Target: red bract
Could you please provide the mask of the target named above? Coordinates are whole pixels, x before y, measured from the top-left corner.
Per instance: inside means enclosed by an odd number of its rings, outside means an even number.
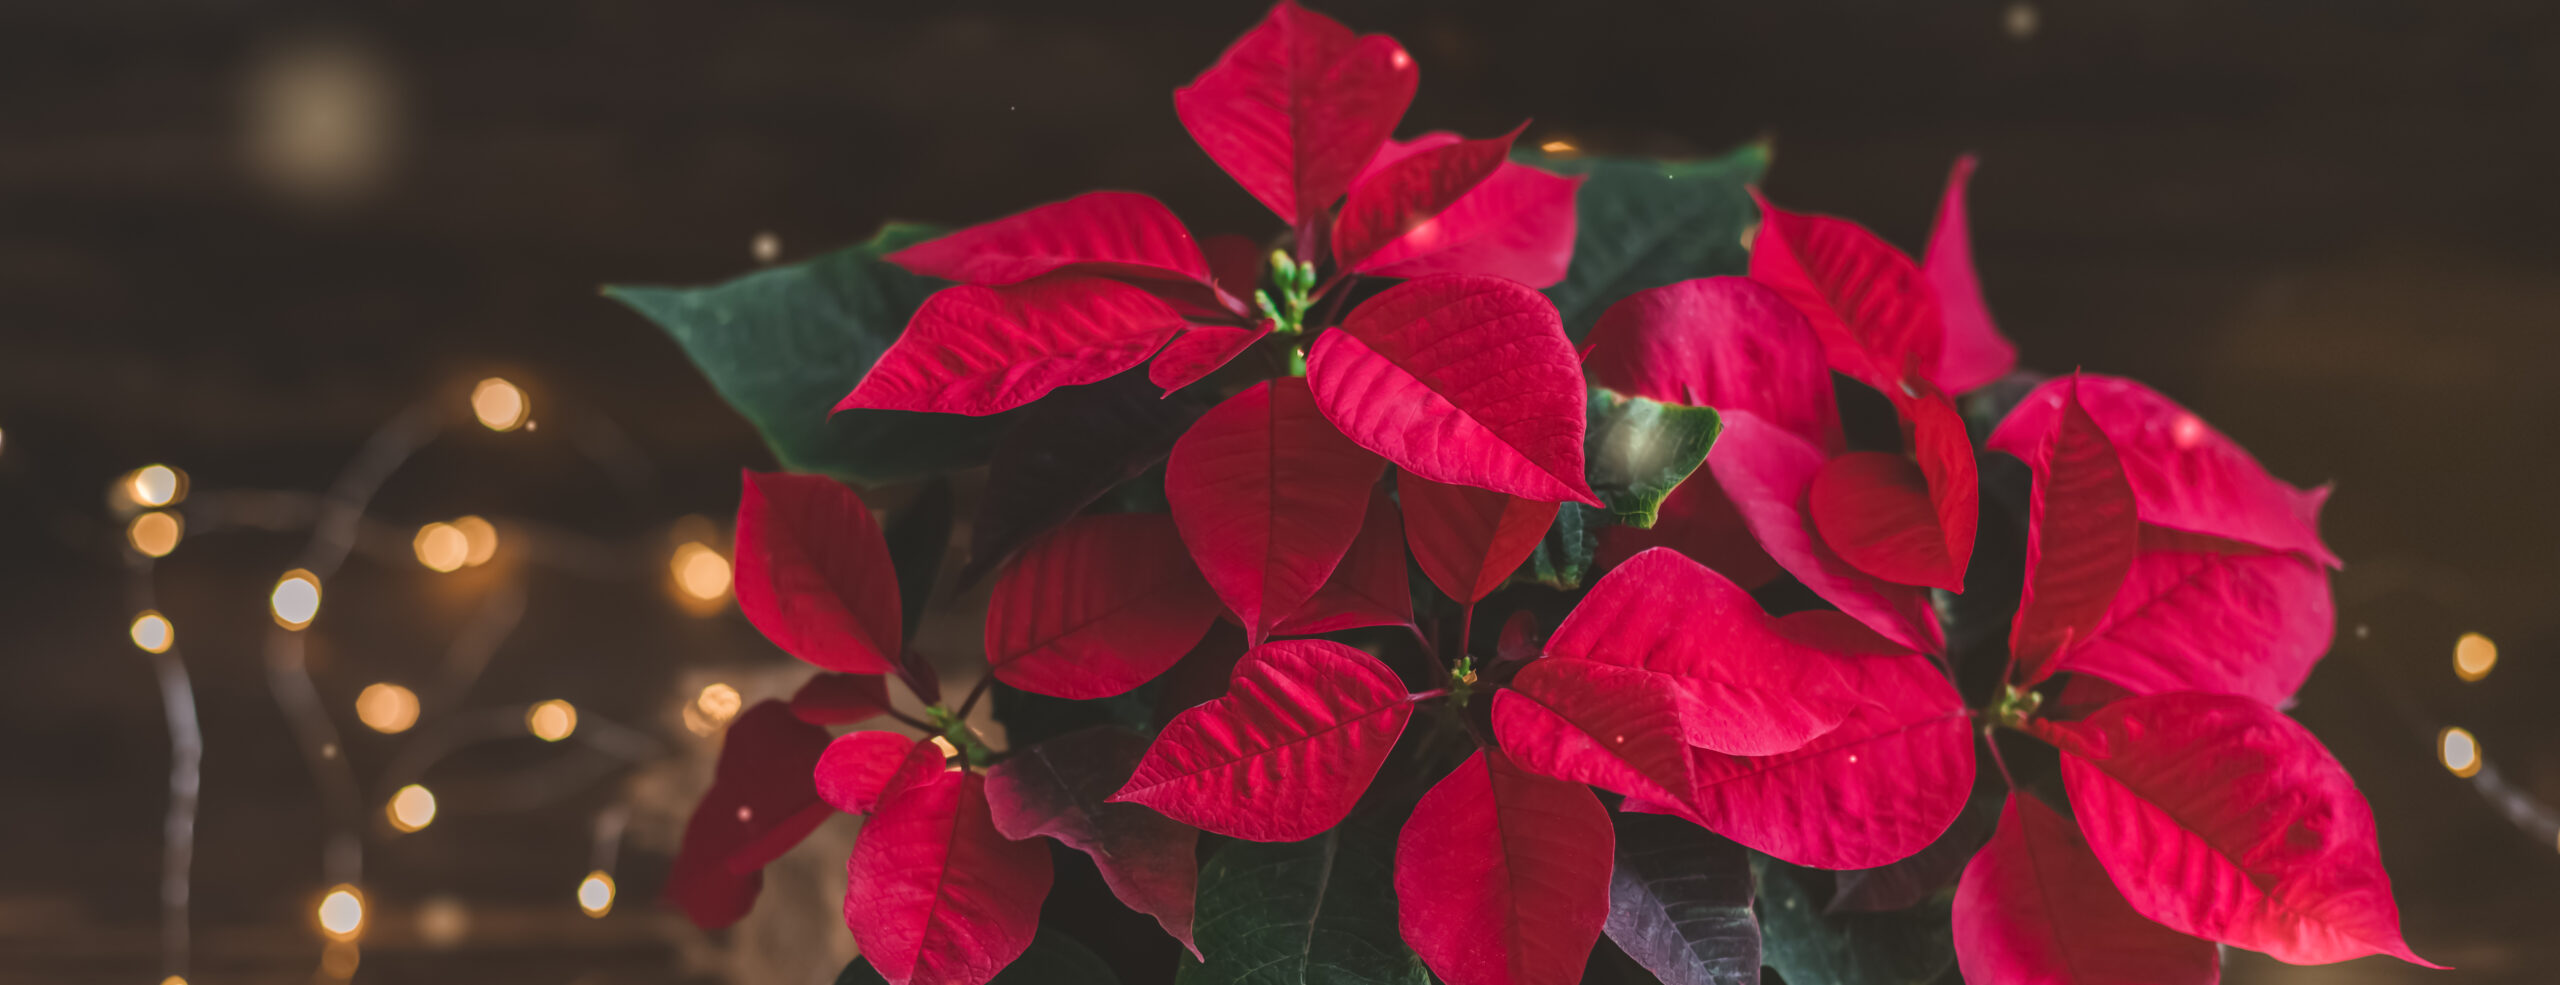
[[[1359,535],[1325,584],[1273,632],[1284,635],[1307,635],[1374,626],[1409,626],[1415,623],[1410,582],[1407,577],[1404,527],[1395,504],[1382,487],[1374,489]]]
[[[1169,393],[1194,383],[1223,367],[1269,334],[1271,325],[1266,321],[1251,329],[1217,325],[1194,326],[1173,340],[1148,364],[1149,381]]]
[[[1405,518],[1404,529],[1415,560],[1437,588],[1457,602],[1470,605],[1501,587],[1531,554],[1554,520],[1560,504],[1525,499],[1489,490],[1434,482],[1406,472],[1398,477],[1397,488]]]
[[[2073,393],[2067,398],[2060,424],[2028,461],[2035,475],[2030,504],[2025,583],[2010,638],[2017,679],[2030,684],[2052,673],[2048,662],[2076,640],[2091,640],[2124,583],[2141,542],[2133,495],[2113,447]]]
[[[1167,463],[1166,495],[1183,539],[1208,582],[1257,642],[1286,620],[1326,582],[1359,534],[1372,491],[1385,463],[1347,439],[1322,418],[1304,380],[1285,378],[1255,385],[1208,412],[1176,444]]]
[[[2184,935],[2144,918],[2125,902],[2073,823],[2029,794],[2011,793],[1993,837],[1965,870],[1953,903],[1953,929],[1962,970],[1968,980],[2033,985],[2210,985],[2218,979],[2218,956],[2213,943]]]
[[[1142,804],[1203,830],[1258,841],[1295,841],[1323,832],[1343,818],[1384,762],[1412,711],[1403,682],[1375,659],[1336,642],[1292,639],[1256,647],[1237,664],[1227,695],[1181,713],[1167,723],[1128,782],[1111,800]]]
[[[1243,304],[1213,282],[1212,269],[1201,247],[1168,208],[1149,196],[1124,192],[1093,192],[940,237],[890,254],[887,259],[912,272],[971,285],[992,286],[1010,284],[1061,271],[1121,280],[1150,291],[1191,316],[1217,318],[1242,313]]]
[[[986,627],[986,653],[993,674],[1005,683],[1037,693],[1070,698],[1097,698],[1122,693],[1156,677],[1189,651],[1219,616],[1219,601],[1194,567],[1172,519],[1161,514],[1110,514],[1081,517],[1033,542],[1007,568],[993,590]]]
[[[1945,648],[1943,631],[1930,608],[1925,588],[1881,580],[1845,561],[1818,537],[1806,509],[1810,489],[1828,459],[1821,446],[1742,410],[1724,414],[1724,429],[1709,455],[1706,465],[1762,547],[1783,567],[1820,596],[1883,636],[1911,650],[1934,654]]]
[[[1421,798],[1398,840],[1396,886],[1402,935],[1437,975],[1460,985],[1569,985],[1579,981],[1608,914],[1614,835],[1607,811],[1586,787],[1521,770],[1497,751],[1478,751]]]
[[[1354,272],[1384,277],[1409,278],[1448,273],[1469,273],[1502,277],[1542,289],[1564,279],[1572,255],[1576,228],[1575,197],[1583,178],[1561,176],[1517,163],[1506,162],[1443,209],[1409,224],[1401,236],[1374,249],[1351,267]],[[1410,141],[1389,141],[1363,173],[1362,181],[1406,159],[1462,140],[1453,133],[1429,133]]]
[[[1024,405],[1061,386],[1098,382],[1144,362],[1185,327],[1183,319],[1172,307],[1140,287],[1115,280],[1063,272],[1003,287],[956,286],[934,294],[917,310],[907,329],[836,409],[879,409],[986,415]]]
[[[1425,478],[1545,501],[1569,500],[1599,505],[1584,476],[1585,391],[1578,360],[1553,305],[1534,291],[1500,278],[1442,275],[1405,282],[1364,303],[1336,330],[1319,337],[1308,358],[1308,382],[1325,417],[1356,443]]]
[[[1284,0],[1263,21],[1229,48],[1215,65],[1173,96],[1178,115],[1204,150],[1259,201],[1307,237],[1384,143],[1411,101],[1419,70],[1400,44],[1385,35],[1357,36],[1335,21]]]
[[[1036,841],[1008,841],[992,823],[983,775],[945,767],[941,752],[930,743],[918,744],[884,789],[849,858],[844,917],[864,957],[892,985],[981,985],[1017,958],[1030,943],[1053,876],[1047,848]]]
[[[766,701],[749,708],[728,727],[712,782],[688,820],[678,854],[669,873],[666,893],[698,927],[714,928],[732,925],[749,911],[762,886],[762,867],[791,848],[833,813],[810,782],[811,772],[829,746],[825,730],[797,720],[782,702]]]
[[[748,472],[744,474],[736,528],[734,588],[741,612],[767,637],[789,654],[825,669],[854,674],[889,674],[902,643],[898,582],[879,528],[859,496],[838,482],[819,476]]]
[[[2144,531],[2141,549],[2105,618],[2055,666],[2101,676],[2139,693],[2185,690],[2238,694],[2277,706],[2287,705],[2332,641],[2335,613],[2325,570],[2305,558],[2151,528]]]
[[[2229,696],[2175,693],[2128,699],[2077,722],[2047,724],[2043,732],[2064,750],[2063,777],[2093,852],[2136,911],[2175,930],[2269,953],[2293,964],[2325,963],[2378,953],[2429,966],[2406,947],[2377,847],[2371,812],[2342,767],[2302,727],[2255,700]]]
[[[2008,374],[2016,362],[2015,346],[1998,333],[1984,300],[1973,262],[1966,191],[1977,161],[1968,154],[1957,161],[1951,170],[1922,265],[1922,274],[1935,291],[1945,331],[1939,362],[1930,376],[1939,388],[1952,393],[1965,393]]]
[[[891,703],[884,676],[822,673],[811,677],[790,699],[789,705],[795,716],[808,723],[821,726],[858,723],[887,713]]]

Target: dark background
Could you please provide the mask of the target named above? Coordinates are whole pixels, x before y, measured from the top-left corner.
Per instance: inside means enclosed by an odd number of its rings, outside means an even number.
[[[537,421],[568,408],[618,421],[656,468],[655,492],[628,500],[559,433],[457,433],[400,473],[377,510],[402,528],[464,512],[523,517],[656,550],[672,517],[732,508],[736,467],[767,462],[755,439],[651,326],[595,294],[602,282],[708,282],[751,267],[751,238],[772,231],[786,260],[865,237],[885,218],[975,221],[1098,186],[1151,190],[1202,232],[1263,231],[1268,219],[1187,141],[1168,98],[1256,17],[1257,4],[924,4],[465,0],[351,4],[70,0],[0,3],[0,950],[0,981],[151,982],[165,736],[147,664],[128,644],[118,529],[99,492],[150,460],[188,468],[197,488],[319,489],[374,427],[419,399],[455,402],[477,377],[502,372],[534,393]],[[2473,981],[2548,981],[2560,872],[2548,826],[2518,828],[2433,759],[2436,726],[2467,724],[2518,786],[2560,799],[2560,734],[2549,715],[2560,522],[2551,504],[2559,339],[2560,9],[2541,2],[2067,2],[1527,4],[1341,1],[1322,6],[1360,29],[1397,34],[1425,68],[1406,128],[1495,133],[1529,116],[1529,140],[1569,139],[1594,152],[1698,154],[1772,137],[1771,196],[1793,207],[1850,215],[1917,247],[1950,159],[1976,150],[1976,245],[1992,308],[2031,366],[2136,375],[2190,405],[2296,483],[2337,482],[2325,529],[2341,556],[2339,643],[2296,709],[2356,775],[2374,804],[2412,945]],[[197,982],[303,980],[314,964],[320,806],[259,672],[262,594],[299,539],[245,536],[192,542],[164,565],[160,587],[202,691],[208,746],[196,898]],[[675,936],[648,906],[664,862],[635,847],[615,915],[589,923],[569,903],[608,784],[536,812],[453,818],[368,853],[378,923],[442,894],[473,903],[478,934],[449,950],[372,934],[361,975],[371,981],[675,981]],[[733,617],[691,618],[642,576],[533,579],[526,623],[472,695],[476,704],[571,696],[588,712],[667,734],[699,671],[777,659]],[[332,587],[314,670],[333,711],[367,681],[424,672],[470,607],[467,584],[360,558]],[[2379,959],[2315,970],[2235,955],[2230,982],[2355,983],[2453,979]],[[2496,637],[2505,660],[2483,683],[2454,680],[2452,641],[2469,629]],[[503,746],[477,768],[503,772],[547,753]],[[389,755],[383,738],[348,736],[364,769]]]

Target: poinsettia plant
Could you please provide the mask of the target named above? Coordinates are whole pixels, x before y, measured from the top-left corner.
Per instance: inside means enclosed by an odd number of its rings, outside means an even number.
[[[687,827],[668,895],[703,927],[733,924],[753,906],[763,867],[838,812],[867,816],[848,861],[844,918],[863,954],[843,980],[925,985],[1063,981],[1556,983],[1655,980],[1672,985],[1905,982],[2206,983],[2225,944],[2307,964],[2380,954],[2425,964],[2402,940],[2370,810],[2335,759],[2282,711],[2330,642],[2329,553],[2315,524],[2327,491],[2290,487],[2194,414],[2130,380],[2020,372],[1975,280],[1959,160],[1919,262],[1850,221],[1778,209],[1756,192],[1764,151],[1697,163],[1536,156],[1501,136],[1393,138],[1419,79],[1407,50],[1284,1],[1173,100],[1181,125],[1277,222],[1255,235],[1198,236],[1147,195],[1098,191],[953,232],[897,225],[869,244],[710,288],[612,291],[671,332],[792,471],[745,474],[735,531],[738,606],[777,647],[821,669],[791,700],[759,703],[729,726],[714,782]],[[953,535],[951,485],[933,481],[884,527],[856,489],[984,466],[959,585],[992,575],[981,674],[954,702],[910,637]],[[1041,918],[1064,860],[1180,944],[1179,967],[1113,969]],[[925,712],[893,709],[892,677]],[[990,693],[1000,735],[973,723]]]

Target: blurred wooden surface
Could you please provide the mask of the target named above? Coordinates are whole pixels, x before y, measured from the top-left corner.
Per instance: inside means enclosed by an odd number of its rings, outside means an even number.
[[[371,427],[411,401],[495,371],[617,418],[661,468],[663,503],[625,508],[540,444],[463,441],[403,474],[382,508],[405,523],[468,512],[523,514],[604,534],[643,531],[679,512],[725,513],[739,464],[764,461],[751,435],[648,325],[594,295],[598,283],[717,280],[751,266],[750,239],[770,230],[789,259],[865,236],[886,217],[974,221],[1098,186],[1154,191],[1202,232],[1261,230],[1265,218],[1187,142],[1167,96],[1254,18],[1256,4],[696,2],[13,2],[0,5],[0,749],[0,981],[149,982],[164,738],[148,675],[130,648],[103,486],[145,460],[184,464],[200,487],[317,488]],[[2560,851],[2521,836],[2439,768],[2392,702],[2471,727],[2512,779],[2560,800],[2554,589],[2560,588],[2556,361],[2560,363],[2560,7],[2538,3],[2100,1],[2004,4],[1340,2],[1319,5],[1363,29],[1397,33],[1425,67],[1408,131],[1529,129],[1601,152],[1704,153],[1767,134],[1778,147],[1769,193],[1791,206],[1848,215],[1917,246],[1950,158],[1979,151],[1974,228],[1992,308],[2033,366],[2138,375],[2191,405],[2297,483],[2337,482],[2326,528],[2342,556],[2340,652],[2315,676],[2297,711],[2344,759],[2375,803],[2413,945],[2476,981],[2547,981],[2560,905]],[[209,746],[198,878],[199,982],[302,981],[315,961],[316,807],[256,666],[259,597],[289,546],[248,540],[179,555],[164,584],[203,689]],[[470,898],[503,933],[447,951],[384,945],[366,952],[366,981],[667,982],[684,974],[648,900],[661,860],[635,851],[615,915],[587,922],[568,903],[585,862],[585,815],[578,808],[458,820],[374,849],[368,888],[388,916],[440,894]],[[485,687],[491,701],[567,694],[599,712],[663,728],[682,668],[776,658],[736,622],[630,610],[633,587],[536,582],[530,621]],[[329,620],[341,663],[319,668],[331,699],[433,651],[461,609],[412,570],[370,573]],[[2307,971],[2235,958],[2231,983],[2414,983],[2425,974],[2383,961]],[[2506,658],[2486,683],[2456,683],[2449,648],[2465,629],[2496,636]],[[303,105],[306,130],[259,110]]]

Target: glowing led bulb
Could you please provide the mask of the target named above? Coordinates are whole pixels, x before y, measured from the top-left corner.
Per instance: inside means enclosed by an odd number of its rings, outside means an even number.
[[[2482,766],[2479,744],[2472,734],[2460,727],[2447,727],[2439,735],[2439,758],[2445,768],[2456,776],[2468,778],[2478,773]]]
[[[503,432],[511,431],[523,426],[530,414],[529,402],[524,392],[514,384],[502,378],[493,377],[481,380],[473,389],[470,400],[475,416],[482,425],[494,431]]]
[[[316,914],[321,927],[329,936],[342,940],[351,939],[359,933],[363,925],[365,905],[360,891],[353,885],[341,884],[327,893],[317,907]]]
[[[569,737],[576,729],[577,715],[574,706],[566,700],[554,699],[535,704],[528,710],[526,719],[528,730],[537,737],[548,742],[557,742]]]
[[[577,896],[580,907],[589,917],[602,918],[610,912],[615,896],[615,885],[611,876],[601,869],[589,873],[578,887]]]
[[[387,805],[387,813],[393,826],[403,832],[413,832],[424,828],[433,822],[437,812],[437,803],[431,791],[419,784],[409,784],[399,789]]]
[[[138,648],[153,654],[166,652],[174,643],[173,626],[166,617],[155,611],[146,610],[134,619],[129,630],[131,639]]]
[[[2458,638],[2454,652],[2454,665],[2458,677],[2465,682],[2476,682],[2488,676],[2494,668],[2498,659],[2498,649],[2494,641],[2479,633],[2466,633]]]
[[[383,682],[369,685],[360,691],[355,702],[356,715],[363,724],[379,733],[394,734],[405,731],[414,725],[420,714],[420,702],[411,690],[400,685]]]
[[[182,533],[182,523],[176,515],[162,511],[150,511],[137,515],[128,525],[128,540],[135,551],[147,557],[157,558],[166,556],[178,546]]]
[[[689,541],[678,546],[670,557],[670,569],[679,590],[692,599],[705,602],[715,601],[725,596],[731,586],[732,573],[730,563],[715,550],[701,542]]]
[[[271,593],[271,611],[277,623],[289,630],[300,630],[307,627],[316,616],[321,603],[321,586],[317,576],[304,569],[294,569],[281,577]]]
[[[129,473],[125,482],[125,493],[134,503],[147,507],[163,507],[183,499],[186,491],[185,475],[181,472],[164,464],[152,464]]]

